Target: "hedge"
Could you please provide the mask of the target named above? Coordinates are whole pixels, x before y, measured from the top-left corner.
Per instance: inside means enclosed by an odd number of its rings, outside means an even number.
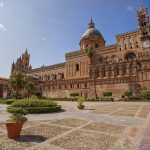
[[[70,93],[70,96],[73,97],[79,96],[79,93]]]
[[[10,99],[6,100],[0,100],[0,104],[4,104],[11,105],[12,103],[18,101],[15,99]]]
[[[49,100],[40,100],[26,99],[22,99],[24,100],[20,100],[11,104],[13,105],[11,106],[16,107],[21,107],[25,108],[34,107],[52,107],[57,105],[57,103],[55,102],[53,102]]]
[[[103,94],[104,98],[106,96],[107,97],[112,96],[112,92],[104,92]]]
[[[51,107],[34,107],[22,108],[26,110],[27,110],[29,114],[33,114],[44,113],[48,113],[57,112],[61,110],[61,106],[59,105]],[[10,107],[16,108],[17,107],[9,106],[8,110]]]
[[[133,94],[133,92],[131,91],[128,91],[124,92],[124,95],[128,97],[132,96]]]
[[[50,98],[50,100],[57,101],[77,101],[77,98],[69,98],[65,97],[65,98],[60,97],[62,98]]]
[[[61,110],[61,106],[59,105],[51,107],[35,107],[25,108],[28,112],[28,113],[32,114],[41,113],[48,113],[57,112]]]
[[[29,114],[43,113],[47,113],[56,112],[61,110],[61,106],[59,105],[56,104],[58,103],[48,100],[44,100],[40,99],[42,100],[36,99],[24,99],[17,101],[11,104],[13,105],[8,107],[9,108],[22,108],[28,111]]]
[[[7,104],[7,101],[5,100],[0,100],[0,104]]]

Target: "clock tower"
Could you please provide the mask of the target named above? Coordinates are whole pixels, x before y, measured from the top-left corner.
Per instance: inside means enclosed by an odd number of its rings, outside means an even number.
[[[144,6],[141,6],[139,11],[137,11],[137,15],[138,19],[139,28],[141,31],[142,36],[141,37],[142,42],[144,50],[145,49],[149,49],[150,47],[150,25],[149,18],[148,9],[143,7]]]

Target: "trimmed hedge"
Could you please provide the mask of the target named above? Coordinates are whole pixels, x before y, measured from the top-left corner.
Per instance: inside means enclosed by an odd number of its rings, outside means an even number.
[[[59,105],[51,107],[32,107],[24,108],[23,106],[23,109],[27,110],[29,114],[33,114],[44,113],[48,113],[57,112],[61,110],[61,106]],[[9,106],[10,107],[16,108],[17,107]]]
[[[57,103],[55,102],[53,102],[49,100],[41,100],[27,99],[22,99],[24,100],[20,100],[18,101],[13,103],[12,106],[15,107],[21,107],[25,108],[34,107],[52,107],[57,105]]]
[[[103,95],[105,97],[107,97],[112,96],[112,92],[104,92]]]
[[[79,93],[70,93],[71,98],[72,97],[76,97],[79,96]]]
[[[132,96],[133,94],[133,92],[131,91],[128,91],[124,92],[124,95],[128,97]]]
[[[58,103],[48,100],[44,100],[40,99],[42,100],[36,99],[38,100],[34,99],[24,99],[17,101],[11,104],[13,105],[9,107],[12,108],[22,108],[28,111],[29,114],[47,113],[56,112],[61,110],[61,106],[59,105],[56,104]]]
[[[7,101],[5,100],[0,100],[0,104],[7,104]]]
[[[55,101],[77,101],[77,98],[70,98],[64,97],[66,98],[50,98],[50,100]]]
[[[59,105],[51,107],[35,107],[25,108],[28,112],[28,113],[32,114],[41,113],[48,113],[57,112],[61,110],[61,106]]]
[[[0,100],[0,104],[4,104],[11,105],[12,103],[18,101],[15,99],[10,99],[6,100]]]
[[[5,100],[7,101],[7,105],[11,105],[14,101],[15,102],[19,100],[11,99],[13,100],[9,99],[11,100]]]

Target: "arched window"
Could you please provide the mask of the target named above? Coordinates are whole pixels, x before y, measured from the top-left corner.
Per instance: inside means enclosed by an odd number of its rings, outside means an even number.
[[[124,63],[122,66],[122,74],[125,75],[126,73],[126,65]]]
[[[114,70],[115,74],[115,76],[118,76],[119,74],[119,66],[115,66]]]
[[[101,73],[102,77],[105,77],[106,76],[106,72],[104,71],[106,71],[104,66],[103,68],[102,66]]]
[[[125,56],[125,60],[130,61],[135,59],[136,57],[135,53],[129,52],[131,53],[129,53]]]
[[[112,67],[110,65],[108,68],[108,77],[111,77],[112,75]]]
[[[76,64],[76,71],[79,71],[79,64]]]

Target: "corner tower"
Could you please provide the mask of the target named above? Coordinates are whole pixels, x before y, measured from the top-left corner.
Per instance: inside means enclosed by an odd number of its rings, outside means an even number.
[[[99,30],[95,28],[95,25],[93,21],[91,20],[93,19],[91,19],[88,25],[88,28],[84,33],[81,38],[80,43],[80,49],[83,50],[87,47],[92,46],[95,48],[100,48],[105,47],[105,40]]]
[[[150,25],[149,18],[148,9],[143,7],[142,4],[139,11],[137,11],[137,15],[138,19],[139,28],[141,31],[141,37],[143,48],[150,48]]]

